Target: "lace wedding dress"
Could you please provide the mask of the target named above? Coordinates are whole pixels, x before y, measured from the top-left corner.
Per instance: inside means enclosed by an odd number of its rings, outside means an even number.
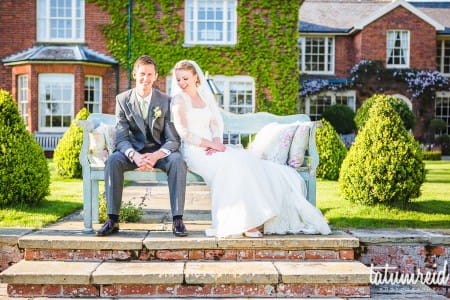
[[[204,148],[199,146],[202,138],[210,140],[215,137],[222,138],[221,118],[216,104],[202,96],[206,105],[201,108],[193,107],[189,96],[181,91],[172,98],[172,120],[182,140],[182,152],[189,169],[203,177],[210,189],[211,197],[212,227],[205,232],[209,236],[224,237],[241,233],[258,226],[264,224],[264,233],[269,234],[303,233],[314,234],[330,234],[330,228],[320,211],[313,206],[305,199],[306,189],[304,181],[293,168],[260,159],[254,154],[241,149],[227,147],[226,151],[207,155]]]

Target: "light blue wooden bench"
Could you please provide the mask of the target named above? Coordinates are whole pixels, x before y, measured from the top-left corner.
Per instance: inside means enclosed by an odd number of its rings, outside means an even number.
[[[80,155],[80,161],[82,166],[83,182],[84,218],[84,232],[93,232],[92,223],[98,223],[98,213],[99,181],[104,181],[104,168],[97,166],[91,164],[88,158],[89,140],[89,132],[94,129],[102,123],[109,125],[115,125],[115,116],[110,114],[92,113],[87,120],[77,122],[83,129],[83,143]],[[250,136],[257,132],[263,127],[268,124],[274,122],[286,124],[298,121],[305,122],[310,122],[310,118],[307,115],[301,114],[285,116],[278,116],[263,112],[248,114],[233,114],[228,112],[222,111],[222,115],[224,120],[224,139],[231,143],[238,143],[243,136]],[[310,203],[315,205],[316,193],[316,169],[319,163],[319,158],[315,141],[315,134],[318,123],[313,122],[310,131],[309,144],[306,152],[304,166],[300,168],[299,173],[306,181],[307,191],[307,198]],[[143,172],[141,171],[130,171],[125,173],[125,180],[134,181],[146,181],[167,182],[167,176],[163,171],[157,170]],[[188,183],[199,183],[204,181],[199,175],[188,171],[187,180]]]

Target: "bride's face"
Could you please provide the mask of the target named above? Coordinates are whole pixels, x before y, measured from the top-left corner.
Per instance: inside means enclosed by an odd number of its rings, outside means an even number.
[[[198,76],[193,74],[192,71],[188,70],[177,70],[175,73],[178,86],[182,89],[181,90],[185,92],[190,91],[195,91],[197,86],[196,81],[197,83],[197,78]]]

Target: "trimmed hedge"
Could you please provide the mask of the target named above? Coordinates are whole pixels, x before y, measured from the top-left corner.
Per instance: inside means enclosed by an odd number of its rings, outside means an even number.
[[[81,150],[83,138],[83,132],[81,127],[75,124],[79,120],[86,120],[90,113],[88,112],[86,108],[82,108],[78,113],[68,129],[59,142],[54,152],[54,161],[57,174],[64,178],[82,178],[82,168],[79,161],[79,157]]]
[[[405,129],[400,118],[391,105],[388,96],[378,95],[369,112],[371,116],[357,136],[354,143],[342,165],[339,181],[339,186],[344,198],[352,201],[370,205],[380,203],[389,205],[396,204],[404,204],[420,195],[420,188],[425,178],[425,170],[422,152],[418,143]]]
[[[330,180],[337,180],[339,176],[339,172],[343,161],[347,154],[347,150],[345,146],[340,139],[339,136],[331,124],[327,120],[321,119],[322,126],[317,129],[316,136],[316,142],[320,161],[319,165],[317,169],[317,177]]]
[[[348,134],[354,132],[356,129],[354,118],[355,118],[355,114],[351,108],[346,105],[340,104],[336,104],[328,107],[322,114],[322,118],[328,120],[335,129],[339,134]]]
[[[441,160],[442,158],[442,153],[440,152],[430,151],[426,151],[424,152],[423,153],[423,159],[426,160]]]
[[[0,206],[30,204],[38,204],[49,194],[50,174],[45,156],[43,150],[27,130],[18,110],[17,105],[8,92],[0,89],[0,193]]]
[[[365,100],[361,107],[357,111],[355,117],[355,122],[358,129],[362,128],[369,118],[369,113],[370,109],[379,97],[385,98],[393,108],[395,112],[399,115],[406,129],[407,130],[414,129],[416,122],[415,115],[404,101],[396,97],[385,95],[380,94],[376,94],[371,97]]]

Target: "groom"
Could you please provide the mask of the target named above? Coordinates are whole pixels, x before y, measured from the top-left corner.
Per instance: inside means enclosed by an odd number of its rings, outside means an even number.
[[[182,219],[184,209],[186,182],[186,165],[179,150],[180,140],[173,125],[170,121],[170,97],[151,87],[157,78],[157,67],[155,63],[149,56],[143,55],[136,60],[133,70],[133,76],[136,81],[136,87],[120,94],[116,98],[116,151],[107,160],[105,164],[105,185],[108,219],[98,232],[96,236],[106,236],[119,231],[119,214],[123,188],[124,172],[135,169],[146,171],[156,168],[164,170],[168,176],[171,210],[173,218],[173,232],[175,236],[187,236],[187,232]]]

